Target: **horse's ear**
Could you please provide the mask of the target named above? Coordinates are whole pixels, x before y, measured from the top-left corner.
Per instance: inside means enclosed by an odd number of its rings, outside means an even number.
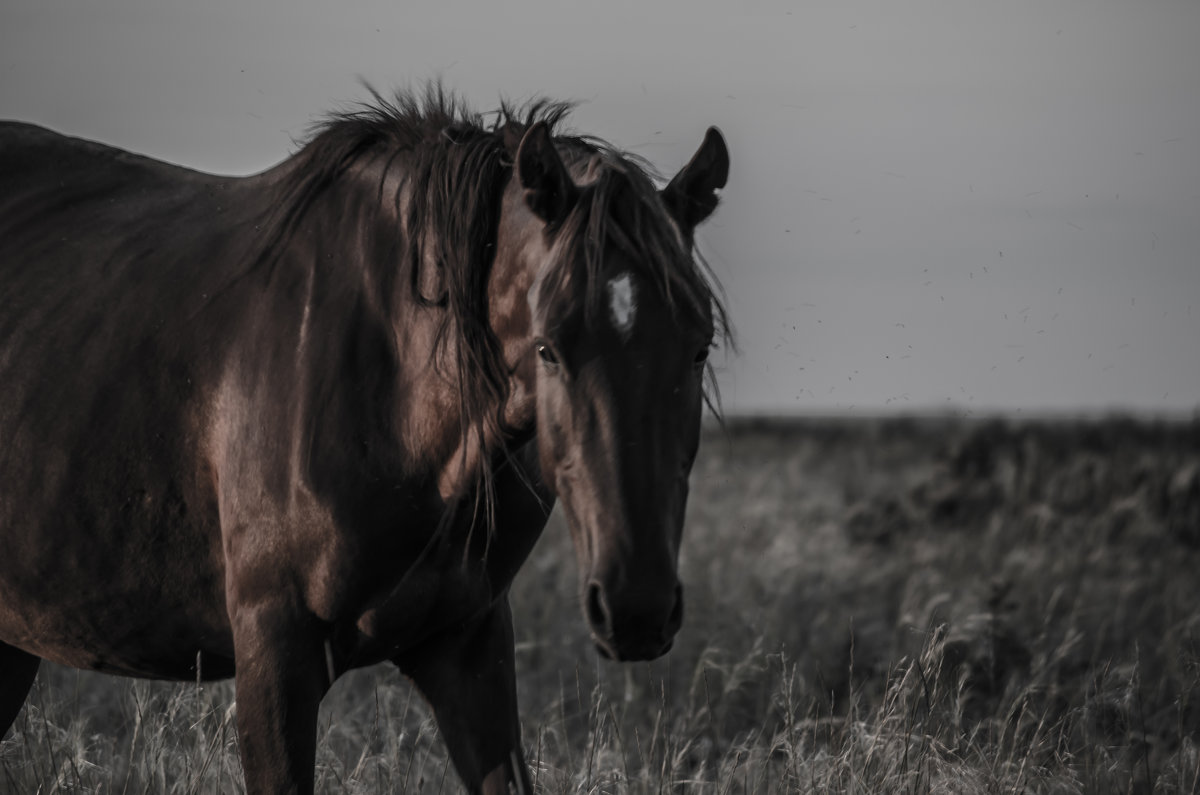
[[[700,147],[690,160],[676,175],[662,191],[662,199],[674,219],[686,232],[690,232],[714,211],[719,201],[718,192],[727,183],[729,167],[729,154],[723,137],[716,127],[709,127]]]
[[[524,198],[531,211],[548,224],[558,223],[569,213],[577,198],[577,190],[556,150],[547,125],[544,121],[539,121],[528,128],[519,145],[516,158],[516,176],[524,192]]]

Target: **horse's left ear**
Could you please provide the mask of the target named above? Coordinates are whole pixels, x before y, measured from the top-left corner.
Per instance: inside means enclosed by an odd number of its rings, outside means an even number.
[[[715,210],[719,200],[717,192],[724,187],[728,179],[729,163],[729,154],[723,137],[716,127],[710,127],[700,147],[690,160],[662,191],[662,199],[674,219],[685,231],[689,233]]]
[[[525,202],[532,211],[547,224],[554,224],[564,219],[575,203],[577,190],[556,150],[547,124],[542,120],[529,127],[519,145],[516,158],[516,175],[523,190]]]

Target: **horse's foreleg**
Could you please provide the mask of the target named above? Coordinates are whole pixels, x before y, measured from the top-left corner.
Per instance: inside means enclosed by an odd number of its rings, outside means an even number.
[[[506,598],[489,614],[465,633],[440,637],[393,661],[413,680],[432,707],[441,733],[455,766],[469,791],[489,795],[516,793],[532,795],[532,787],[521,749],[515,687],[513,638],[509,606]]]
[[[296,617],[292,611],[267,607],[242,608],[234,617],[235,677],[239,744],[248,795],[308,795],[313,792],[316,734],[319,704],[331,683],[320,639],[314,627]]]
[[[6,644],[0,642],[0,739],[4,736],[18,714],[35,679],[40,661],[38,657]]]

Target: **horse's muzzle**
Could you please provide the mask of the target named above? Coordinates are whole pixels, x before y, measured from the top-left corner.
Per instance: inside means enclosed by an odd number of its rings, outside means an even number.
[[[659,589],[638,588],[610,591],[597,580],[592,580],[586,590],[584,602],[585,615],[589,624],[598,653],[605,658],[620,661],[652,660],[665,654],[671,649],[675,635],[682,624],[683,614],[682,586],[676,582],[671,588]]]

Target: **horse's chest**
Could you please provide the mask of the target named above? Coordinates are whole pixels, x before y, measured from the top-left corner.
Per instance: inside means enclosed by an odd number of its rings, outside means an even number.
[[[510,532],[485,544],[475,544],[479,539],[471,534],[472,544],[451,544],[439,552],[428,551],[414,560],[397,561],[389,576],[380,577],[368,596],[344,614],[338,628],[339,645],[350,667],[372,663],[415,648],[432,636],[460,630],[491,610],[507,591],[513,577],[541,529],[541,522],[530,522],[522,527],[523,533]]]
[[[480,565],[458,561],[460,565],[447,567],[444,562],[417,564],[402,573],[391,587],[374,594],[338,627],[339,647],[349,667],[374,663],[418,646],[429,637],[462,627],[491,608],[498,595],[493,589]]]
[[[494,515],[496,527],[489,532],[474,511],[461,510],[461,521],[447,521],[439,512],[409,513],[402,518],[409,529],[426,528],[425,532],[405,533],[368,543],[347,544],[354,553],[323,569],[325,581],[357,582],[353,597],[330,604],[337,644],[348,667],[369,664],[417,647],[432,636],[464,629],[474,620],[492,610],[505,593],[546,523],[548,496],[530,493],[527,474],[514,488],[498,489]],[[407,504],[418,505],[422,502],[414,497]]]

